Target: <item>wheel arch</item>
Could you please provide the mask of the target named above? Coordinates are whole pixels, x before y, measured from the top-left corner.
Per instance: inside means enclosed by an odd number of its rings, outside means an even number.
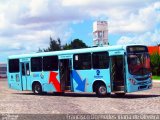
[[[106,83],[102,80],[98,80],[94,81],[94,82],[92,86],[93,93],[94,92],[96,92],[96,87],[99,85],[105,85],[106,88]]]
[[[42,84],[38,81],[37,80],[33,82],[32,85],[32,90],[33,92],[34,85],[37,83],[41,85],[42,88]]]

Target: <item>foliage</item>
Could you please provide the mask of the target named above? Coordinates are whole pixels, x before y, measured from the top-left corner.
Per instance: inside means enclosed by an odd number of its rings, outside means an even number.
[[[156,80],[160,80],[160,76],[152,76],[152,79]]]
[[[44,51],[40,48],[39,48],[37,53],[43,52]]]
[[[150,54],[151,62],[152,74],[155,75],[160,75],[160,55],[157,53],[155,53],[151,55]]]
[[[89,47],[84,43],[82,42],[84,41],[77,39],[74,40],[70,43],[72,44],[70,44],[72,49],[86,48]]]
[[[88,48],[88,47],[83,41],[78,39],[74,39],[70,44],[66,44],[62,46],[61,43],[61,42],[60,38],[56,38],[58,39],[56,40],[51,37],[50,36],[50,40],[49,47],[47,49],[43,49],[43,50],[39,48],[38,52],[44,52],[55,51],[64,50],[77,49],[84,48]]]
[[[63,47],[64,50],[74,49],[87,48],[89,47],[83,42],[83,41],[78,39],[74,39],[71,43],[67,45],[66,43]]]
[[[49,47],[46,49],[44,49],[44,52],[54,51],[58,51],[61,50],[61,42],[60,38],[57,38],[57,40],[55,40],[51,37],[50,36],[50,40]]]

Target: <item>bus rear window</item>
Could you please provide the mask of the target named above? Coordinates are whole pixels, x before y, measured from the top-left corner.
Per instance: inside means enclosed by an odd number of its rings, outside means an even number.
[[[78,70],[91,69],[91,53],[84,53],[82,54],[75,54],[74,57],[74,69]]]
[[[10,59],[9,62],[9,72],[12,73],[19,72],[19,59]]]

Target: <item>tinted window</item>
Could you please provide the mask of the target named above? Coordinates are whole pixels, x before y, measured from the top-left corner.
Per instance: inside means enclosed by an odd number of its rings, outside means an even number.
[[[24,64],[23,62],[22,64],[22,73],[23,77],[25,75],[30,75],[29,63]]]
[[[19,59],[12,59],[10,60],[9,61],[9,72],[11,73],[15,72],[19,72]]]
[[[28,75],[30,75],[30,70],[29,63],[27,63],[26,66],[26,75],[30,76]]]
[[[46,56],[44,57],[43,58],[43,70],[46,71],[54,71],[58,70],[58,56]]]
[[[74,57],[74,69],[80,70],[87,69],[91,69],[91,54],[89,53],[85,53],[83,54],[75,54]]]
[[[22,75],[25,75],[25,67],[23,62],[22,65]]]
[[[149,54],[141,53],[137,53],[139,54],[128,54],[128,58],[127,56],[128,62],[128,67],[130,74],[135,75],[145,75],[151,73],[150,59]]]
[[[92,54],[93,68],[96,69],[107,69],[109,66],[109,59],[108,55],[109,57],[108,52],[97,52]]]
[[[40,57],[33,57],[35,58],[31,58],[31,71],[34,72],[38,71],[42,71],[42,58]]]

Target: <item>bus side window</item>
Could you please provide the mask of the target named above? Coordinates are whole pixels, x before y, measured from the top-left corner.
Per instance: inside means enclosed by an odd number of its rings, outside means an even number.
[[[10,59],[9,62],[9,72],[12,73],[19,72],[19,59]]]
[[[79,54],[75,54],[74,57],[73,65],[74,69],[78,70],[91,69],[91,53],[83,53]]]
[[[43,59],[43,70],[46,71],[57,71],[58,69],[58,56],[44,56]]]
[[[31,58],[31,71],[34,72],[42,71],[42,57],[35,57]]]
[[[93,69],[108,69],[109,67],[109,53],[107,52],[96,52],[92,54],[92,57]]]

